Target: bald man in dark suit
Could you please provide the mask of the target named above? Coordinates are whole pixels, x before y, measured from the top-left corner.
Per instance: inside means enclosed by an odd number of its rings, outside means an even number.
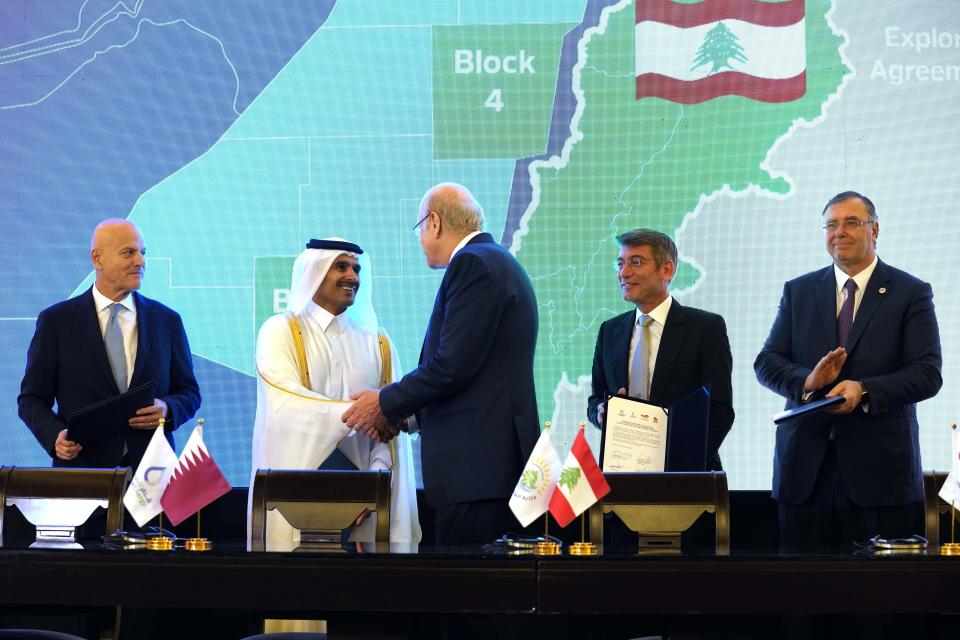
[[[41,311],[29,349],[18,401],[19,414],[57,466],[85,467],[137,466],[160,420],[164,419],[167,439],[173,444],[172,431],[192,417],[200,406],[200,393],[193,371],[189,346],[180,315],[162,304],[139,294],[145,267],[143,236],[134,224],[126,220],[112,219],[99,223],[91,240],[91,259],[96,275],[94,285],[84,293]],[[67,419],[70,414],[152,380],[156,381],[155,399],[119,425],[123,436],[109,436],[86,447],[67,439]],[[111,345],[111,331],[116,331],[116,338]]]

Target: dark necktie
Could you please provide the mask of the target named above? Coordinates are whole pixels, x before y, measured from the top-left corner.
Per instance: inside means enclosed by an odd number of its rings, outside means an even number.
[[[853,278],[849,278],[844,285],[847,294],[837,318],[837,326],[838,342],[840,347],[846,347],[848,337],[853,323],[855,299],[855,295],[858,287]]]
[[[121,393],[126,391],[128,386],[127,379],[127,367],[122,332],[117,316],[123,307],[119,303],[115,303],[110,306],[110,315],[105,328],[104,340],[110,365],[119,390]]]

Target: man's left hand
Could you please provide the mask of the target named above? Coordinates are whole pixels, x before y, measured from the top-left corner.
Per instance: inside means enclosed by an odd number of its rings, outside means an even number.
[[[390,428],[386,419],[381,410],[379,399],[379,391],[371,390],[364,390],[351,395],[351,399],[355,402],[344,413],[342,417],[343,424],[366,436],[384,443],[396,435],[396,431]]]
[[[860,404],[863,388],[859,382],[851,380],[844,380],[832,388],[826,395],[826,397],[843,396],[845,400],[844,404],[828,409],[828,413],[840,415],[850,413]]]
[[[129,419],[128,423],[130,427],[137,429],[156,429],[159,425],[159,419],[168,417],[168,408],[166,403],[158,397],[151,406],[145,407],[137,410],[135,416]]]

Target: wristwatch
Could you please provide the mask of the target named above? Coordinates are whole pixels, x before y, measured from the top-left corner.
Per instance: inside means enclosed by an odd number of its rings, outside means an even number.
[[[857,380],[858,384],[861,386],[861,390],[860,403],[863,404],[869,402],[869,392],[865,385],[863,381]]]

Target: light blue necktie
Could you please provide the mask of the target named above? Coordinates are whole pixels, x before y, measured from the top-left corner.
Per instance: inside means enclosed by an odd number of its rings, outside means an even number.
[[[650,335],[649,327],[653,320],[650,316],[640,315],[640,332],[635,349],[630,375],[629,386],[629,395],[637,398],[646,400],[649,396],[649,369]]]
[[[118,303],[112,303],[110,307],[110,315],[105,328],[104,338],[106,349],[112,372],[120,392],[124,392],[128,389],[127,374],[127,368],[122,331],[118,319],[118,314],[123,307]]]

